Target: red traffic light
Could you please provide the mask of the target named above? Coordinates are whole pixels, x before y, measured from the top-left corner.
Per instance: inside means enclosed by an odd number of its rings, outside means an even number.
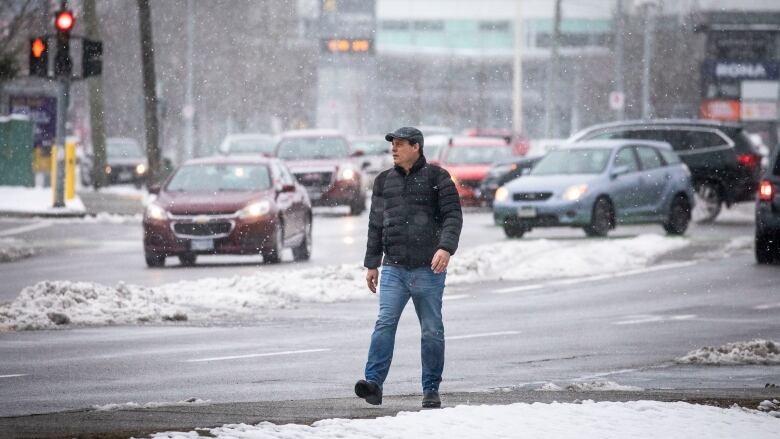
[[[46,44],[42,38],[37,38],[32,41],[31,47],[31,51],[32,55],[36,58],[41,58],[44,53],[46,49]]]
[[[69,10],[62,10],[57,12],[55,20],[55,26],[59,32],[69,32],[72,30],[74,23],[74,18],[73,13]]]

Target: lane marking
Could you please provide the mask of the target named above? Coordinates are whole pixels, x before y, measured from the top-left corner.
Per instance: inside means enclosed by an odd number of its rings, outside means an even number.
[[[588,282],[612,279],[655,272],[659,271],[686,267],[696,265],[698,261],[687,261],[683,262],[678,262],[643,268],[628,270],[624,272],[610,273],[553,281],[543,284],[536,284],[504,288],[491,291],[497,294],[504,294],[534,290],[540,289],[551,286],[561,286],[572,285],[584,282]]]
[[[617,325],[630,325],[661,322],[674,321],[680,321],[696,319],[699,316],[692,314],[685,314],[683,315],[673,315],[669,316],[659,315],[647,315],[629,316],[635,318],[628,320],[624,320],[611,323]]]
[[[534,285],[529,285],[514,287],[505,288],[494,290],[493,293],[500,294],[505,294],[510,293],[527,291],[540,289],[545,286],[541,284],[532,284]]]
[[[184,362],[193,363],[198,362],[219,361],[252,358],[265,357],[290,355],[321,352],[330,351],[330,349],[312,349],[310,350],[306,350],[288,351],[269,353],[253,354],[234,356],[217,357],[197,359],[187,360]]]
[[[778,302],[778,303],[758,305],[753,308],[756,310],[768,310],[778,308],[780,308],[780,302]]]
[[[471,297],[470,295],[466,294],[461,294],[459,295],[447,295],[443,296],[443,300],[456,300],[465,299]]]
[[[27,374],[12,374],[10,375],[0,375],[0,378],[7,378],[20,377],[27,376]]]
[[[9,229],[0,232],[0,236],[9,236],[23,233],[51,226],[53,222],[47,221],[42,221],[36,223]]]
[[[476,334],[457,336],[445,337],[446,340],[456,340],[478,338],[489,337],[505,335],[517,335],[521,333],[518,331],[506,331],[502,332],[498,332],[488,333]]]

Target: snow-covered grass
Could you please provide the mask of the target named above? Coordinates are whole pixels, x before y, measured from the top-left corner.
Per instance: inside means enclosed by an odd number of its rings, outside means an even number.
[[[677,363],[684,364],[717,365],[780,365],[780,345],[775,341],[759,339],[746,342],[739,342],[729,343],[719,347],[704,347],[691,352],[682,357],[675,360]]]
[[[177,402],[152,402],[141,404],[133,402],[118,404],[94,405],[92,408],[97,411],[111,411],[137,409],[149,409],[165,407],[190,406],[208,405],[212,401],[208,400],[204,400],[197,398],[189,398],[189,399]]]
[[[317,267],[267,273],[261,270],[250,276],[223,278],[211,278],[173,283],[151,288],[121,283],[114,287],[85,282],[49,281],[26,287],[12,303],[0,305],[0,326],[9,329],[32,329],[49,328],[64,324],[87,325],[127,324],[173,320],[206,322],[251,319],[261,310],[289,307],[299,302],[314,302],[325,303],[372,298],[365,286],[365,269],[356,264]],[[664,253],[688,245],[687,239],[642,235],[634,238],[603,240],[559,240],[511,241],[490,244],[459,252],[453,259],[448,272],[448,284],[504,279],[533,280],[598,274],[617,273],[647,266]]]
[[[31,188],[16,186],[0,186],[0,212],[5,212],[46,215],[69,214],[76,214],[85,212],[85,208],[81,200],[77,195],[72,200],[66,200],[66,207],[60,208],[52,208],[53,197],[51,188]]]
[[[700,437],[726,438],[747,437],[753,439],[776,438],[780,427],[780,420],[761,412],[734,407],[728,409],[677,402],[638,401],[630,402],[600,402],[586,401],[580,404],[562,403],[465,406],[417,412],[400,412],[397,416],[372,419],[329,419],[316,422],[310,426],[297,424],[277,425],[267,422],[255,425],[236,424],[190,432],[166,432],[153,435],[155,439],[171,438],[194,439],[205,436],[227,439],[318,438],[446,438],[450,439],[469,438],[600,438],[604,439],[645,438],[661,438],[670,439]]]
[[[31,256],[35,254],[35,249],[24,242],[20,240],[11,238],[0,238],[0,263],[16,261]]]

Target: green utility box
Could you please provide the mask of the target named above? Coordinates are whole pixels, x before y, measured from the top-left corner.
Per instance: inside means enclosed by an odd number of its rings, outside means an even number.
[[[32,164],[33,160],[33,125],[27,116],[13,115],[9,117],[0,117],[0,185],[33,187],[35,182]]]

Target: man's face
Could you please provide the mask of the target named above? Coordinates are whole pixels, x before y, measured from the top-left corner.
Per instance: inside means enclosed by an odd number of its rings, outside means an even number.
[[[392,142],[392,153],[394,164],[406,168],[410,168],[416,161],[419,157],[419,145],[415,144],[411,145],[407,139],[402,139],[394,138]]]

